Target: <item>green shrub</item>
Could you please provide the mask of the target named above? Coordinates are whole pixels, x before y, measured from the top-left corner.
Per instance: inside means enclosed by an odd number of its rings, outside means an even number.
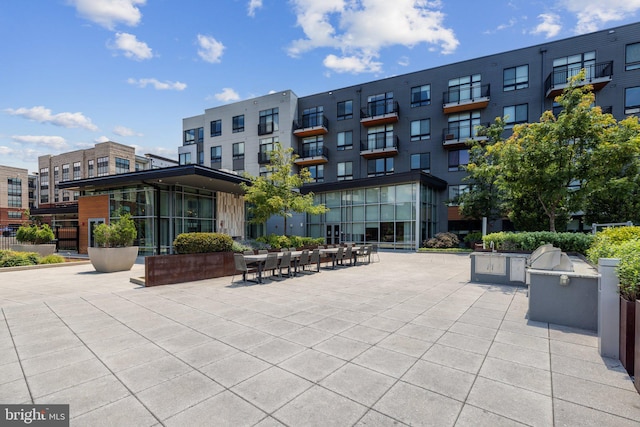
[[[96,226],[93,232],[96,244],[100,247],[122,247],[131,246],[137,235],[137,231],[134,222],[129,213],[123,213],[118,220],[114,220],[108,225],[103,223]]]
[[[55,237],[54,233],[48,224],[44,224],[40,226],[34,224],[29,226],[27,225],[20,226],[16,233],[16,239],[20,242],[24,243],[39,244],[45,244],[51,242]]]
[[[594,241],[592,245],[587,252],[587,256],[590,262],[597,264],[599,258],[617,258],[614,254],[618,245],[628,241],[640,239],[640,226],[627,226],[625,227],[616,227],[604,229],[596,234]]]
[[[173,243],[175,251],[179,254],[207,253],[216,252],[227,252],[232,251],[233,245],[233,239],[228,235],[220,233],[182,233],[177,236]]]
[[[53,264],[64,263],[65,261],[64,257],[55,254],[51,254],[40,258],[38,263],[41,264]]]
[[[443,233],[438,233],[433,237],[423,242],[423,246],[429,248],[454,248],[459,247],[459,241],[458,237],[454,234],[449,232],[441,232]]]
[[[464,237],[463,241],[470,247],[473,247],[474,244],[482,242],[482,232],[471,232],[473,233],[469,233]]]
[[[324,238],[316,238],[297,236],[289,236],[270,234],[271,235],[259,237],[257,241],[267,244],[270,248],[277,249],[292,247],[300,248],[306,246],[315,246],[324,244]]]
[[[486,235],[483,239],[486,247],[490,247],[492,242],[496,250],[510,251],[508,250],[533,251],[543,244],[551,244],[565,252],[573,252],[586,254],[593,241],[593,236],[590,234],[577,233],[531,232],[524,232],[520,233],[506,232],[499,232]]]
[[[29,252],[18,252],[7,250],[2,250],[0,253],[0,267],[11,267],[20,266],[37,265],[38,263],[39,256],[37,253]]]
[[[233,241],[232,247],[232,251],[235,253],[242,253],[245,251],[253,250],[254,249],[250,246],[249,246],[237,241]]]
[[[617,269],[617,273],[619,280],[619,290],[621,297],[629,301],[634,301],[640,298],[640,239],[633,239],[619,244],[616,246],[613,256],[620,259]]]

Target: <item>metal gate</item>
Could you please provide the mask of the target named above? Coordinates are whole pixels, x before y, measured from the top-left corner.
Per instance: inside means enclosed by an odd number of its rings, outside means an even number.
[[[79,251],[79,226],[56,226],[54,232],[56,240],[56,251],[65,251],[63,250],[72,251]]]

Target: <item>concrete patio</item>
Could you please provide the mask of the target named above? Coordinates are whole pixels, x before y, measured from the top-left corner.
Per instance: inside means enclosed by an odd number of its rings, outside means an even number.
[[[526,320],[527,300],[525,288],[469,283],[469,257],[465,255],[380,253],[381,262],[257,285],[230,284],[230,277],[143,289],[129,282],[129,277],[142,276],[143,266],[138,264],[128,273],[97,274],[88,264],[0,273],[0,403],[70,403],[71,426],[276,426],[429,425],[482,426],[515,425],[548,426],[640,426],[640,396],[618,361],[599,357],[594,333]]]

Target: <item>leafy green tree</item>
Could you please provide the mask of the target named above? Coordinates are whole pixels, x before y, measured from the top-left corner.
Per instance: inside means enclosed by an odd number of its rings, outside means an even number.
[[[556,231],[558,219],[582,208],[587,188],[583,185],[592,177],[592,163],[597,160],[595,156],[607,133],[605,129],[616,126],[616,120],[609,114],[603,114],[599,107],[593,107],[594,96],[589,85],[579,86],[585,77],[584,70],[569,81],[568,86],[556,100],[563,108],[556,118],[551,111],[544,112],[539,122],[514,126],[513,134],[505,141],[497,142],[494,146],[500,160],[499,188],[505,193],[506,201],[511,212],[520,211],[522,207],[516,203],[528,198],[538,206],[548,219],[550,231]]]
[[[299,190],[303,184],[313,181],[308,168],[302,168],[298,173],[294,173],[296,155],[293,152],[293,148],[283,149],[280,144],[276,144],[274,149],[270,154],[270,163],[266,165],[268,175],[256,177],[249,176],[250,184],[241,184],[245,192],[245,200],[249,205],[248,210],[252,217],[251,222],[256,223],[262,223],[275,214],[284,217],[284,232],[286,235],[287,219],[294,213],[322,214],[328,210],[324,205],[314,205],[314,193],[301,194]]]
[[[503,140],[502,136],[505,124],[503,118],[496,118],[494,123],[487,128],[480,128],[477,133],[487,136],[487,141],[471,140],[469,144],[469,162],[466,168],[468,175],[462,180],[469,185],[470,190],[461,194],[458,199],[460,214],[465,217],[479,220],[486,216],[489,233],[497,219],[502,218],[501,199],[497,183],[499,174],[499,169],[495,151],[490,149],[493,144]]]

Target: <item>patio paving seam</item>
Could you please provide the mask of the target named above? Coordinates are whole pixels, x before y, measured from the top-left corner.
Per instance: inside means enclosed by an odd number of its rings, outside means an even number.
[[[554,398],[554,401],[560,401],[568,403],[593,410],[599,412],[628,420],[636,423],[640,424],[640,420],[628,417],[619,413],[608,411],[590,406],[585,405],[581,403],[561,398],[557,397],[558,398]],[[555,424],[555,417],[554,422]]]
[[[10,336],[11,337],[11,341],[13,345],[13,351],[15,352],[17,360],[19,364],[23,379],[26,385],[31,403],[35,402],[33,396],[26,374],[25,374],[23,365],[15,342],[14,337],[11,331],[11,328],[8,322],[4,309],[2,309],[3,318]]]
[[[135,392],[120,379],[117,375],[85,342],[67,323],[63,318],[59,316],[57,312],[45,302],[44,303],[60,320],[77,338],[95,357],[108,371],[130,394],[159,422],[161,421],[152,410],[145,405],[145,403],[140,400]],[[99,310],[104,312],[104,311],[89,301],[87,301],[83,298],[80,298],[87,302],[95,307]],[[98,409],[114,402],[108,402],[108,403],[99,407],[94,409]],[[122,323],[119,320],[114,318],[117,322]],[[114,317],[105,312],[112,318]],[[79,384],[75,384],[75,386]]]

